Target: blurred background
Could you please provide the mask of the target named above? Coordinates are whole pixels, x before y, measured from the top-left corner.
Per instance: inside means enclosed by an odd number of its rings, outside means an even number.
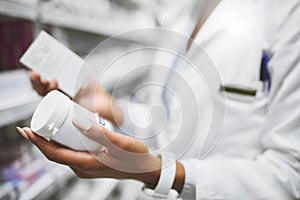
[[[127,180],[119,181],[111,179],[93,180],[80,180],[66,167],[50,162],[32,145],[17,133],[16,126],[29,126],[32,114],[41,99],[32,88],[27,71],[19,64],[19,59],[40,31],[45,30],[80,56],[84,58],[97,44],[111,36],[126,31],[139,28],[162,26],[166,27],[182,14],[183,9],[191,9],[193,0],[181,0],[176,2],[169,0],[47,0],[0,0],[0,7],[0,200],[19,199],[70,199],[74,200],[78,199],[139,199],[141,183]],[[116,46],[111,45],[104,54],[118,51],[123,52],[132,45],[136,45],[155,39],[155,36],[147,36],[140,38],[123,38],[116,39]],[[109,79],[105,80],[104,86],[108,91],[112,89],[120,76],[130,70],[125,64],[113,71]],[[144,70],[132,77],[123,87],[123,96],[144,78],[148,71]]]

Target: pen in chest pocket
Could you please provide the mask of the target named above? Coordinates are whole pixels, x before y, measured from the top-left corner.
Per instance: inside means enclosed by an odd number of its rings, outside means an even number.
[[[220,86],[220,91],[222,92],[235,94],[247,96],[251,96],[255,97],[259,91],[257,89],[250,87],[246,87],[241,85],[235,84],[226,84]],[[270,91],[271,85],[271,77],[269,71],[268,65],[270,58],[269,60],[269,55],[265,52],[263,52],[263,56],[261,62],[260,71],[260,75],[259,79],[263,84],[263,91],[266,93]]]
[[[264,84],[264,86],[265,92],[269,92],[271,87],[271,78],[269,70],[269,66],[268,66],[270,58],[268,54],[269,53],[263,52],[263,57],[261,63],[260,78],[260,82],[261,80]]]

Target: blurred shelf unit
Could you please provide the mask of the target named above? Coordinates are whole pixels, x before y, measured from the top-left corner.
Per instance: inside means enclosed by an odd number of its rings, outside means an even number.
[[[14,71],[0,72],[0,92],[1,90],[0,97],[0,127],[1,127],[23,120],[30,118],[34,110],[38,104],[41,99],[32,88],[29,77],[28,73],[24,70],[12,70]]]
[[[144,5],[150,5],[149,0],[46,0],[0,0],[0,15],[15,18],[19,18],[29,20],[39,24],[52,25],[65,28],[107,36],[118,34],[125,31],[146,27],[154,27],[156,23],[152,15],[150,7]],[[23,69],[0,72],[0,127],[11,125],[22,120],[30,119],[41,98],[33,89],[31,85],[28,73]],[[47,199],[60,189],[65,188],[66,183],[75,176],[68,168],[56,165],[51,165],[39,178],[26,187],[22,186],[22,182],[17,183],[12,181],[0,185],[0,200],[5,199],[18,199],[22,200],[37,199]],[[150,63],[152,59],[152,55],[146,55],[146,57],[127,57],[114,64],[101,81],[101,82],[107,90],[113,90],[119,80],[117,86],[123,86],[137,83],[141,77],[146,76],[148,72],[146,68],[136,68],[145,62],[144,58]],[[66,198],[59,199],[77,199],[71,194],[77,194],[83,198],[89,199],[106,199],[118,185],[118,181],[114,180],[96,180],[93,182],[86,182],[86,191],[80,194],[78,188],[82,186],[82,182],[72,186],[72,192],[66,193]],[[101,55],[94,55],[98,58],[91,58],[90,62],[99,64],[99,59],[111,54],[112,51],[117,51],[124,52],[129,45],[125,42],[124,47],[120,49],[120,43],[118,40],[116,46]],[[122,39],[139,42],[145,42],[153,40],[155,36],[151,34],[150,35],[132,38],[119,38]],[[89,190],[92,186],[93,184],[93,192]],[[127,63],[126,68],[123,63]],[[121,75],[122,81],[119,81]]]
[[[28,121],[26,120],[15,124],[0,128],[1,133],[0,136],[0,146],[1,150],[0,159],[0,200],[17,200],[15,199],[23,200],[42,199],[40,200],[53,199],[52,196],[60,195],[60,192],[64,190],[65,186],[67,187],[76,177],[69,167],[55,164],[48,161],[45,158],[38,149],[20,135],[15,128],[16,125],[24,126],[28,126]]]
[[[25,180],[13,181],[7,182],[1,185],[0,186],[0,200],[13,200],[17,199],[21,200],[44,199],[51,199],[51,196],[55,195],[58,191],[63,189],[70,180],[75,177],[71,170],[69,168],[56,165],[53,164],[49,169],[38,177],[33,183],[29,184]]]
[[[12,200],[17,199],[17,193],[16,193],[14,185],[11,183],[5,183],[2,185],[0,185],[0,198],[1,200],[3,199],[8,200]]]
[[[1,0],[0,3],[0,13],[5,16],[9,16],[19,18],[35,21],[38,17],[38,8],[37,10],[38,4],[38,0]]]
[[[130,0],[124,1],[96,0],[16,0],[0,0],[0,14],[7,16],[31,20],[42,24],[46,24],[73,29],[87,32],[109,36],[118,34],[130,30],[147,27],[154,27],[156,23],[151,10],[151,3],[145,0],[135,1]],[[139,40],[145,40],[142,38],[133,38]]]
[[[70,180],[71,179],[75,177],[73,172],[67,167],[65,167],[58,165],[54,165],[54,163],[52,167],[51,165],[51,169],[44,174],[25,190],[21,191],[20,192],[19,190],[20,194],[19,200],[24,200],[39,199],[43,200],[44,199],[48,199],[60,190],[63,189]]]

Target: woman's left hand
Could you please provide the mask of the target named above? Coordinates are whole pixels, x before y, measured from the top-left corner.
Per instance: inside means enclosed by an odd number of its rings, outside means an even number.
[[[73,170],[78,177],[85,178],[106,178],[129,179],[133,179],[141,181],[145,183],[147,187],[154,188],[158,181],[160,176],[161,160],[159,156],[154,156],[149,153],[146,145],[140,141],[130,137],[113,132],[98,124],[84,119],[76,120],[76,119],[72,121],[79,129],[84,134],[91,139],[106,147],[103,151],[98,152],[76,151],[69,149],[52,141],[48,141],[36,134],[29,128],[24,128],[20,130],[23,135],[27,136],[30,141],[34,143],[49,160],[68,166]]]

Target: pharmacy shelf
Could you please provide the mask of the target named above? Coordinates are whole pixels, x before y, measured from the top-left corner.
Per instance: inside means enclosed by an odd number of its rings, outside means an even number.
[[[41,0],[0,0],[0,14],[6,16],[25,19],[33,21],[37,21],[42,24],[46,24],[97,34],[108,36],[115,35],[127,31],[147,27],[155,27],[156,22],[147,9],[143,8],[148,6],[141,6],[141,9],[127,10],[121,6],[112,6],[108,0],[73,1],[69,0],[43,1]],[[139,36],[133,38],[119,38],[122,39],[131,40],[141,42],[146,42],[154,38],[153,34]]]
[[[14,187],[12,183],[5,183],[1,185],[0,186],[0,199],[11,200],[17,199],[17,194]]]
[[[0,127],[1,127],[20,121],[25,120],[30,118],[33,113],[39,102],[39,100],[35,100],[32,102],[28,102],[24,104],[16,106],[11,107],[6,109],[0,109]]]
[[[133,3],[135,8],[130,9],[126,8],[128,1],[123,1],[124,5],[119,5],[107,0],[79,0],[75,1],[71,0],[58,0],[56,1],[45,1],[40,3],[40,22],[79,30],[109,36],[121,33],[122,32],[134,29],[146,27],[154,27],[156,23],[147,6],[147,1],[137,2]]]
[[[0,3],[0,14],[7,16],[18,18],[20,18],[34,21],[35,20],[37,19],[38,13],[38,0],[1,0]]]
[[[76,176],[71,171],[69,168],[57,165],[53,165],[52,170],[48,172],[42,176],[28,188],[24,191],[22,191],[19,200],[43,199],[47,199],[57,192],[58,190],[62,189],[69,180]]]
[[[15,70],[13,71],[4,72],[0,73],[0,92],[1,90],[0,97],[0,127],[2,127],[20,121],[30,118],[41,99],[32,88],[29,78],[28,73],[24,70]]]
[[[17,184],[12,182],[3,183],[0,187],[0,199],[14,200],[15,199],[24,200],[41,199],[48,199],[56,193],[65,186],[68,181],[75,177],[74,173],[72,173],[70,169],[66,167],[55,165],[53,165],[51,170],[44,174],[28,187],[24,187],[21,183]]]
[[[76,30],[107,36],[113,36],[124,32],[141,28],[150,27],[154,27],[156,23],[139,12],[128,14],[122,14],[124,15],[117,14],[113,14],[107,15],[101,18],[92,18],[81,16],[77,16],[72,13],[65,13],[62,11],[54,10],[50,13],[43,10],[51,10],[52,9],[42,7],[41,10],[40,22],[44,24],[48,24],[71,29]],[[145,43],[149,43],[149,40],[159,37],[149,33],[148,35],[143,35],[141,36],[137,35],[133,38],[123,37],[120,35],[119,39]]]
[[[114,191],[118,186],[119,182],[119,180],[113,179],[89,179],[91,180],[84,179],[86,180],[82,179],[76,182],[67,190],[66,195],[62,196],[62,199],[80,199],[99,200],[103,200],[112,199],[111,196]]]

